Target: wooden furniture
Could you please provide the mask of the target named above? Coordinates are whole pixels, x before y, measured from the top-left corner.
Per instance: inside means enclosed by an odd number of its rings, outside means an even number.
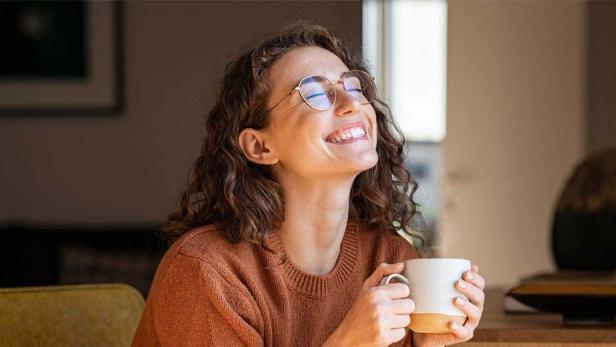
[[[548,347],[599,347],[616,346],[616,325],[601,327],[592,326],[586,327],[576,327],[562,326],[562,316],[558,314],[505,314],[503,309],[504,301],[504,292],[502,288],[485,290],[486,298],[482,319],[474,334],[474,339],[462,345],[466,347],[531,347],[535,346]]]

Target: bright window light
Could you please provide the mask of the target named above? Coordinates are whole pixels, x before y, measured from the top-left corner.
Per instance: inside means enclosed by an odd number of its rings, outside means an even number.
[[[427,226],[423,231],[425,243],[421,243],[420,247],[431,252],[439,248],[438,223],[441,209],[440,182],[442,167],[441,144],[446,135],[446,80],[447,2],[443,0],[363,0],[363,53],[371,71],[375,76],[380,95],[391,106],[393,115],[404,134],[407,141],[405,151],[405,164],[419,185],[415,198],[420,204],[419,209],[425,218]]]
[[[364,57],[373,68],[382,94],[389,103],[395,118],[409,141],[440,142],[444,139],[446,132],[446,57],[447,23],[447,2],[443,0],[398,0],[386,1],[364,0],[363,27]]]

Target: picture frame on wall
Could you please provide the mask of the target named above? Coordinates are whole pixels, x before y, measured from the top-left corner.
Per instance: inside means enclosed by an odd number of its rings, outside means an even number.
[[[3,52],[0,56],[0,114],[4,116],[86,115],[92,114],[117,115],[123,108],[123,89],[122,14],[121,3],[117,1],[6,1],[0,2],[0,37],[3,43]]]

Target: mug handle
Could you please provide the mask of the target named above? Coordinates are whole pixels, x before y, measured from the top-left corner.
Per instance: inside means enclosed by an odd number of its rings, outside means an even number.
[[[399,274],[391,274],[383,278],[380,284],[381,285],[389,284],[393,279],[399,280],[401,282],[407,285],[409,285],[409,282],[403,275]]]

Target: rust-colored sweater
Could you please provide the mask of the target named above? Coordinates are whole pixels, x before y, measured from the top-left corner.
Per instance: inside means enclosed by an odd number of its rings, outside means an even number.
[[[157,270],[139,326],[133,340],[133,346],[320,346],[339,325],[354,302],[363,283],[381,262],[394,263],[418,257],[414,248],[398,234],[379,232],[349,221],[342,243],[337,263],[328,275],[318,276],[301,271],[289,261],[284,262],[258,245],[243,241],[237,244],[230,243],[212,226],[201,227],[189,232],[176,241],[163,258]],[[285,253],[278,233],[271,233],[267,243],[275,252]],[[412,332],[408,331],[406,338],[393,346],[409,346]]]

